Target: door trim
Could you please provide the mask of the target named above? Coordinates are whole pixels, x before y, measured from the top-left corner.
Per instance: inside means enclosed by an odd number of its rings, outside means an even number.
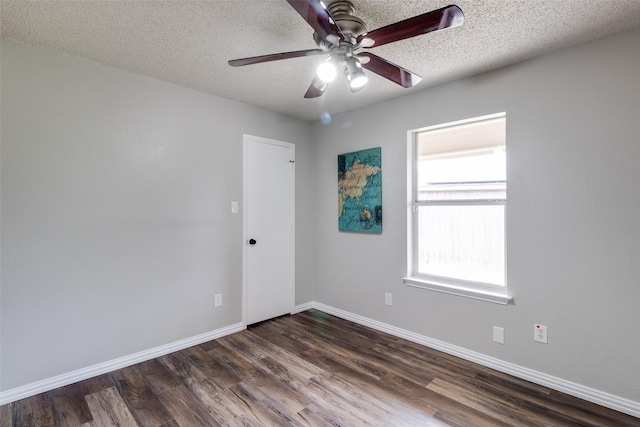
[[[291,192],[292,196],[291,201],[290,212],[293,219],[292,228],[292,259],[290,275],[291,282],[289,310],[291,314],[294,312],[295,299],[295,237],[296,233],[295,226],[295,144],[248,134],[243,134],[243,172],[242,235],[242,324],[246,327],[247,323],[248,285],[248,252],[247,254],[249,236],[248,235],[248,214],[249,210],[248,189],[248,160],[249,142],[253,141],[266,144],[270,144],[289,148],[291,166],[293,171],[293,175],[291,181]]]

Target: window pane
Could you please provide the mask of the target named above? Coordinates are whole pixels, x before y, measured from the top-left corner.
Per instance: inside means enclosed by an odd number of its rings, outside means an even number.
[[[504,199],[506,186],[506,164],[504,147],[497,147],[487,151],[463,152],[453,153],[449,156],[429,156],[420,159],[417,164],[418,200],[459,200],[482,199]]]
[[[505,279],[504,260],[504,205],[452,206],[418,206],[418,250],[417,273],[504,286]]]

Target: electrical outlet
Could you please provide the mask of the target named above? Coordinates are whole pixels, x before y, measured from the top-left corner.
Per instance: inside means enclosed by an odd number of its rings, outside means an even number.
[[[215,307],[218,307],[222,305],[222,295],[220,292],[219,294],[215,294],[215,301],[214,303]]]
[[[493,342],[499,343],[500,344],[504,344],[504,328],[495,326],[493,326]]]
[[[534,341],[539,342],[545,344],[547,344],[547,326],[542,325],[538,324],[534,324]]]
[[[385,305],[390,306],[392,306],[392,294],[390,293],[385,293]]]

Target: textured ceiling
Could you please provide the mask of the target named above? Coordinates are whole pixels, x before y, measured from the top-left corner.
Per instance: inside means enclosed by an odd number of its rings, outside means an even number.
[[[234,68],[227,64],[227,60],[273,53],[315,48],[310,27],[285,0],[143,1],[47,1],[1,0],[2,36],[34,45],[44,47],[216,95],[267,108],[306,120],[318,119],[324,111],[334,114],[412,93],[443,82],[480,73],[540,55],[546,52],[627,31],[640,27],[640,0],[461,0],[454,2],[464,11],[465,21],[462,27],[439,31],[369,50],[422,76],[424,81],[410,89],[405,89],[371,73],[369,85],[362,91],[352,95],[345,82],[335,81],[320,99],[303,99],[321,56],[306,57]],[[371,30],[451,4],[449,0],[397,1],[351,0],[358,15]]]

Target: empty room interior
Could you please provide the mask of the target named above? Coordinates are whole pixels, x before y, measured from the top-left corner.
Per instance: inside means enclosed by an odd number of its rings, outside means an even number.
[[[435,425],[640,425],[640,0],[460,1],[306,1],[288,0],[206,1],[1,1],[0,71],[0,419],[2,427],[34,425]]]

